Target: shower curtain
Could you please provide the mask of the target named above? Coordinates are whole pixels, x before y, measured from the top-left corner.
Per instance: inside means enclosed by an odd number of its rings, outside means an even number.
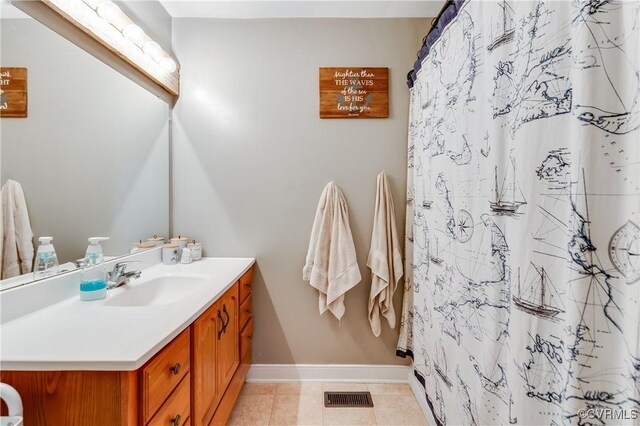
[[[411,96],[409,132],[406,249],[407,274],[398,355],[412,357],[415,376],[423,384],[427,402],[438,425],[518,424],[640,424],[640,17],[640,4],[636,1],[603,0],[579,1],[470,1],[453,1],[427,38],[409,77]]]

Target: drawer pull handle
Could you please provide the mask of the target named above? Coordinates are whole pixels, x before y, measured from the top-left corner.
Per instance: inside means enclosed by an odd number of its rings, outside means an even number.
[[[172,368],[171,366],[171,371],[173,375],[178,375],[181,369],[181,365],[180,363],[176,363]]]
[[[181,417],[178,413],[172,420],[171,418],[171,424],[174,426],[179,426],[181,421]]]
[[[246,310],[245,308],[245,310],[247,314],[251,314],[251,310],[247,308]]]

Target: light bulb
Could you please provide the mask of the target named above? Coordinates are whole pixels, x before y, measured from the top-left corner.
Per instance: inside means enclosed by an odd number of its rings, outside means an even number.
[[[159,62],[159,65],[162,70],[168,73],[172,73],[176,71],[177,67],[176,63],[173,59],[169,57],[164,57],[166,58],[162,58]]]
[[[145,54],[144,53],[141,59],[141,64],[145,70],[146,69],[149,72],[153,74],[157,68],[158,67],[158,63],[149,56]]]
[[[134,24],[130,24],[125,27],[122,34],[134,43],[139,46],[143,46],[145,42],[149,39],[148,37],[140,27]]]
[[[129,53],[131,59],[138,64],[142,66],[148,56],[147,56],[138,48],[134,49],[130,49],[128,53]]]
[[[70,4],[72,3],[68,0],[51,0],[51,3],[58,7],[60,9],[66,12],[73,12],[75,4]]]
[[[109,0],[83,0],[88,6],[95,10],[97,10],[100,5]]]
[[[110,1],[106,1],[98,6],[97,11],[98,15],[104,19],[108,22],[112,24],[121,20],[122,20],[123,13],[117,5]]]
[[[70,4],[71,9],[70,10],[71,15],[78,21],[83,24],[87,22],[93,17],[97,18],[96,12],[85,4],[81,2],[74,2]]]
[[[153,41],[149,40],[143,45],[143,52],[152,57],[155,61],[159,61],[162,57],[164,52],[163,51],[159,44]]]
[[[120,52],[126,55],[126,50],[129,45],[131,45],[131,42],[127,39],[120,33],[118,33],[118,36],[115,36],[112,41],[113,42],[113,46]]]
[[[88,12],[82,14],[79,20],[94,33],[99,29],[102,25],[107,24],[103,19],[98,16],[96,12],[90,9],[84,9]]]

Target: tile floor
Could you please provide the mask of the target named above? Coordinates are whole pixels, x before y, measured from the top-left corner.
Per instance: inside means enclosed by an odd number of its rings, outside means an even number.
[[[344,426],[367,425],[388,425],[399,426],[428,425],[408,384],[366,384],[344,383],[296,382],[298,383],[245,383],[230,419],[228,425],[256,426],[263,425],[329,425]],[[323,391],[368,391],[372,394],[374,408],[324,408],[323,399]]]

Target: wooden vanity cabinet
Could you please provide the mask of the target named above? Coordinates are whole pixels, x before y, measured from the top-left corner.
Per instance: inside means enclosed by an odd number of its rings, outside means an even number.
[[[190,337],[191,329],[187,328],[140,369],[142,424],[163,424],[158,418],[171,420],[169,425],[177,426],[189,418],[190,410]]]
[[[11,385],[18,390],[23,400],[25,426],[40,425],[107,425],[180,426],[191,425],[220,426],[226,424],[243,384],[251,362],[251,342],[253,327],[250,298],[252,269],[250,269],[206,311],[137,371],[0,371],[0,381]]]
[[[251,300],[252,290],[251,286],[252,276],[252,269],[250,269],[238,280],[235,306],[237,306],[236,313],[236,323],[234,331],[230,336],[237,336],[233,341],[235,349],[231,351],[231,338],[227,339],[228,345],[224,351],[228,358],[223,361],[218,360],[218,368],[222,370],[219,385],[226,388],[222,399],[215,410],[213,417],[209,422],[208,426],[221,426],[225,425],[232,411],[245,379],[251,363],[251,344],[253,332],[253,324],[251,306]],[[218,301],[222,302],[223,297]],[[232,375],[231,370],[235,371]]]
[[[217,368],[218,384],[220,388],[225,389],[230,382],[239,364],[239,340],[238,317],[238,310],[239,306],[238,299],[238,289],[236,284],[219,300],[219,304],[224,322],[221,329],[217,334],[218,339],[216,348],[218,357]]]
[[[219,386],[217,378],[217,333],[220,328],[220,324],[217,318],[217,304],[214,304],[197,319],[192,326],[192,345],[194,349],[192,353],[193,376],[192,381],[192,406],[194,425],[209,424],[205,421],[210,418],[222,397],[222,390]]]
[[[252,293],[251,283],[252,281],[252,271],[251,269],[243,275],[239,281],[240,291],[240,311],[239,318],[240,340],[240,366],[248,370],[251,362],[253,331]]]
[[[251,303],[251,291],[252,269],[249,269],[232,287],[193,324],[192,344],[193,352],[193,370],[192,391],[194,395],[192,413],[192,425],[218,426],[226,424],[243,384],[251,362],[251,341],[253,330]]]
[[[208,425],[219,403],[239,364],[238,305],[238,285],[234,284],[225,294],[196,320],[192,326],[193,330],[193,359],[194,371],[193,384],[194,402],[193,406],[194,418],[193,425]]]

